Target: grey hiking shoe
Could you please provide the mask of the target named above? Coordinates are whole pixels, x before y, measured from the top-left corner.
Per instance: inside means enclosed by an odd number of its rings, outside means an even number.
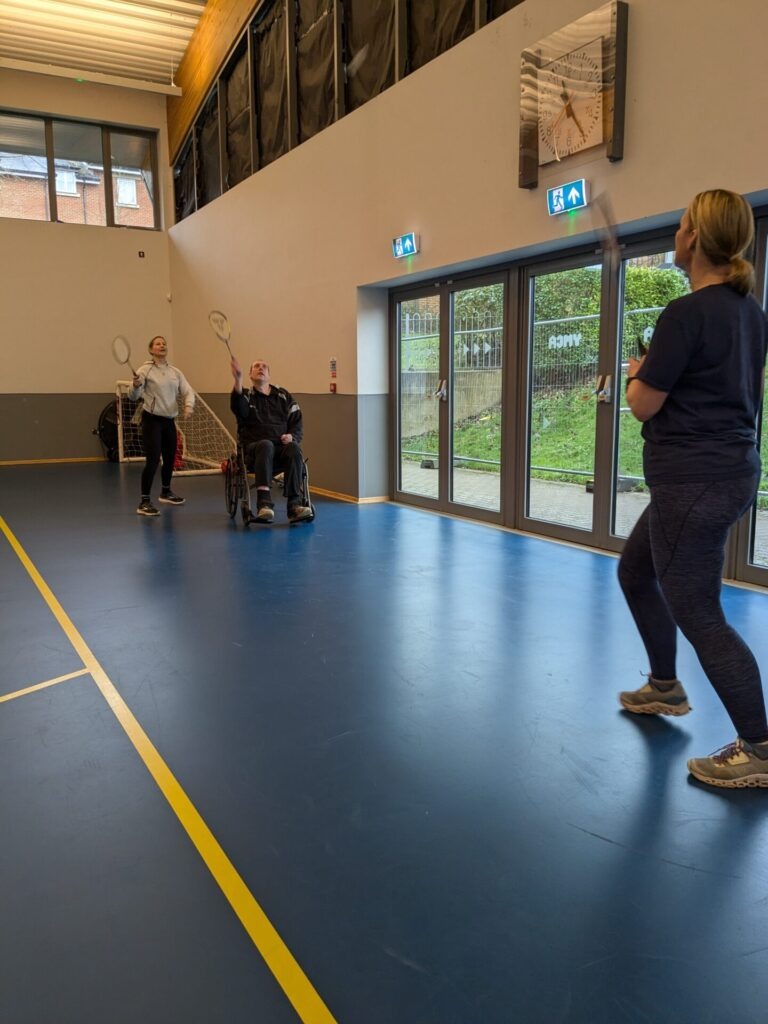
[[[292,523],[296,523],[309,520],[313,518],[313,511],[311,507],[298,504],[288,506],[287,512],[289,521]]]
[[[754,787],[768,788],[768,743],[753,745],[740,738],[707,757],[690,759],[687,764],[688,770],[699,781],[713,786],[729,788],[739,788]],[[765,754],[765,758],[758,756],[757,750]]]
[[[653,679],[649,674],[647,683],[637,690],[633,691],[624,691],[619,694],[619,700],[623,708],[629,712],[641,714],[654,714],[674,716],[681,716],[689,713],[691,709],[687,696],[680,681],[675,680],[673,687],[668,690],[662,690],[657,687]]]

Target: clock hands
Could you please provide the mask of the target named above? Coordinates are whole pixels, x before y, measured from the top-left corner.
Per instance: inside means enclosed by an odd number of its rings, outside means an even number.
[[[569,119],[574,123],[583,143],[587,142],[587,134],[573,107],[573,93],[569,91],[565,79],[561,78],[560,81],[562,88],[558,95],[562,106],[547,128],[546,132],[548,144],[553,151],[556,160],[560,162],[561,156],[558,146],[558,138],[559,130],[564,119]],[[570,138],[567,138],[566,152],[570,151],[568,147],[571,143]]]
[[[564,104],[563,113],[568,117],[573,120],[581,135],[582,139],[586,140],[586,134],[573,109],[571,101],[571,96],[568,91],[565,81],[561,79],[563,89],[559,96]]]
[[[555,159],[559,162],[561,158],[560,157],[557,146],[557,129],[560,123],[567,113],[565,106],[555,119],[551,126],[550,133],[555,156]]]

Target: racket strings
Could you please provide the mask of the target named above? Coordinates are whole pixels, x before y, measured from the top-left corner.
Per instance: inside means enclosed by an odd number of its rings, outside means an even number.
[[[131,350],[128,340],[121,336],[117,336],[112,343],[112,350],[116,361],[124,365],[128,364],[131,356]]]
[[[220,341],[228,344],[231,334],[231,327],[227,316],[220,311],[214,310],[209,313],[209,323]]]
[[[235,359],[230,345],[231,327],[228,317],[222,312],[218,310],[212,310],[208,315],[209,323],[217,337],[226,347],[229,353],[230,358]]]
[[[120,364],[128,367],[135,376],[136,372],[131,361],[131,349],[128,341],[123,335],[117,335],[112,342],[112,351],[114,359]]]

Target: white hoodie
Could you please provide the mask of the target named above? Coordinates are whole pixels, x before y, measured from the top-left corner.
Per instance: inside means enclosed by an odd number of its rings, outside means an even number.
[[[183,398],[183,403],[186,410],[192,411],[195,403],[195,394],[181,371],[171,364],[159,365],[150,360],[138,367],[137,374],[141,381],[138,387],[132,389],[129,393],[130,400],[143,399],[144,410],[154,415],[175,418],[179,415],[179,397]]]

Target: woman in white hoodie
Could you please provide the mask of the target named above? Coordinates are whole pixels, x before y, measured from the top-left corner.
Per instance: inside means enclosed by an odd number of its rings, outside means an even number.
[[[155,474],[162,457],[160,502],[175,505],[183,504],[185,499],[173,493],[171,485],[177,442],[176,420],[182,405],[184,418],[191,415],[195,402],[194,393],[183,374],[167,361],[167,341],[161,336],[154,336],[148,346],[151,358],[137,369],[129,396],[134,401],[143,400],[142,424],[142,437],[146,460],[141,479],[141,499],[136,513],[146,516],[158,516],[160,511],[151,504],[150,493]]]

